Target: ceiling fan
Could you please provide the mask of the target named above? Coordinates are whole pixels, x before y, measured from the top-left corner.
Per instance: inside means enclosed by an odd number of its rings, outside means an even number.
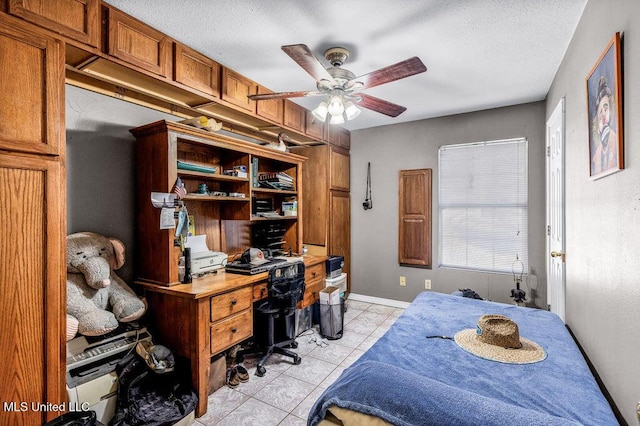
[[[314,116],[323,121],[330,116],[330,122],[338,124],[344,123],[345,119],[350,120],[356,117],[360,112],[356,105],[393,117],[400,115],[407,108],[360,92],[360,91],[427,71],[426,67],[417,56],[357,77],[350,71],[341,67],[349,57],[349,50],[340,46],[327,49],[324,53],[324,57],[332,65],[327,68],[317,59],[309,48],[303,44],[281,46],[283,51],[316,80],[317,91],[300,91],[250,95],[249,98],[257,101],[262,100],[311,96],[328,96],[328,102],[322,102],[313,112]]]

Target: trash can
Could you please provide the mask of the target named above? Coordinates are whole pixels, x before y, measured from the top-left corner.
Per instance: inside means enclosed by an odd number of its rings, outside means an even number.
[[[334,304],[320,304],[320,334],[327,339],[332,340],[340,339],[343,335],[344,319],[344,298],[340,297],[339,302]]]

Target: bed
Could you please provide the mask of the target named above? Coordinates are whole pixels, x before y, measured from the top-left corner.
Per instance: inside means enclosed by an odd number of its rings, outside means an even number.
[[[557,315],[541,310],[430,292],[420,294],[384,335],[331,385],[324,392],[313,406],[308,418],[308,425],[433,425],[617,425],[616,419],[572,337]],[[486,314],[502,314],[516,322],[521,336],[536,342],[545,350],[547,357],[542,361],[529,364],[508,364],[479,358],[462,349],[455,341],[444,338],[426,338],[433,335],[453,337],[458,331],[476,327],[479,318]]]

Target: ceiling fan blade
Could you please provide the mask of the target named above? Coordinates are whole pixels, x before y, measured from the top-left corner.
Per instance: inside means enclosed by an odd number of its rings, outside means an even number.
[[[263,94],[249,95],[248,98],[255,101],[260,100],[276,99],[291,98],[311,96],[319,96],[324,94],[316,91],[293,91],[291,92],[287,92],[269,93]]]
[[[368,95],[359,93],[358,96],[363,99],[357,103],[358,106],[372,110],[391,117],[396,117],[405,111],[406,111],[406,107],[401,106],[378,98]]]
[[[426,67],[418,57],[414,57],[369,73],[356,78],[350,81],[356,82],[360,82],[364,85],[360,90],[370,88],[418,74],[427,71]]]
[[[307,46],[303,44],[297,44],[295,45],[290,45],[282,46],[281,49],[295,61],[300,66],[317,81],[324,80],[333,81],[333,77],[328,72],[319,60],[315,56]]]

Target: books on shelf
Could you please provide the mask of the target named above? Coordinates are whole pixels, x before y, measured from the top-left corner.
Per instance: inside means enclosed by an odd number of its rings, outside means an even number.
[[[286,190],[295,191],[294,178],[284,172],[259,172],[258,175],[258,180],[260,187],[282,190]]]

